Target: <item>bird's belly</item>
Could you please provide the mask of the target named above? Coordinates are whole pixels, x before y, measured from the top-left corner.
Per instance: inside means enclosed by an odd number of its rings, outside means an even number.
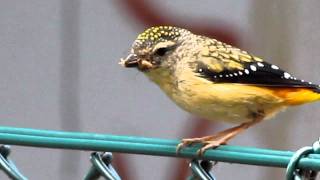
[[[250,110],[244,105],[233,105],[227,106],[223,104],[215,103],[206,104],[200,103],[193,103],[192,107],[187,104],[180,104],[178,103],[182,108],[191,113],[204,118],[209,119],[207,120],[221,121],[233,123],[239,123],[246,122],[250,120],[249,118]]]
[[[254,115],[258,113],[263,112],[266,118],[271,116],[285,107],[279,97],[275,96],[269,91],[265,89],[248,85],[234,84],[211,84],[210,86],[203,84],[188,86],[193,88],[189,89],[180,88],[177,92],[170,95],[173,100],[182,108],[191,113],[207,119],[234,123],[241,123],[251,121]]]

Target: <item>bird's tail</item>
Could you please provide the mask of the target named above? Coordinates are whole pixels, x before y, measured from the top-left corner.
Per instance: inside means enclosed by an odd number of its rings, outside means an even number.
[[[295,88],[281,88],[274,91],[275,94],[283,99],[285,104],[288,105],[298,105],[302,104],[316,101],[320,100],[320,89],[316,89],[302,88],[299,87]]]

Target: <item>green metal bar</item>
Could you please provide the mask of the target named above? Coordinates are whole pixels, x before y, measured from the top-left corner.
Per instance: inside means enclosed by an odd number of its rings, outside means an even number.
[[[177,140],[162,139],[156,138],[151,138],[132,136],[125,136],[113,135],[99,134],[80,132],[68,132],[62,131],[46,130],[42,130],[26,128],[20,128],[0,126],[0,133],[9,133],[25,135],[47,136],[51,137],[64,138],[87,139],[103,140],[114,141],[127,142],[140,143],[153,144],[176,145],[180,142]],[[232,146],[222,146],[218,149],[226,151],[239,152],[250,153],[270,155],[289,156],[293,156],[294,152],[286,151],[274,150],[254,148],[250,147],[236,146]],[[320,159],[320,155],[316,154],[315,155],[311,155],[311,157],[318,158]]]
[[[72,149],[94,151],[106,151],[127,153],[177,157],[190,158],[200,158],[196,156],[197,147],[192,147],[184,148],[178,156],[176,153],[176,145],[180,142],[177,140],[171,140],[135,137],[129,136],[120,136],[89,133],[69,132],[57,131],[39,130],[22,128],[0,127],[0,143],[7,144],[51,148]],[[285,151],[277,151],[266,149],[261,149],[236,146],[222,146],[214,150],[208,150],[201,159],[226,162],[265,166],[272,166],[285,168],[289,162],[293,152]],[[320,155],[313,154],[301,159],[298,164],[298,168],[315,170],[320,171]]]

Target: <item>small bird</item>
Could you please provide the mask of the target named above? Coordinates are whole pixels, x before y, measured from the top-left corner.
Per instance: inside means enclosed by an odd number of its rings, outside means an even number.
[[[147,29],[137,37],[132,46],[131,51],[128,56],[119,62],[125,67],[135,67],[146,75],[149,79],[157,84],[166,94],[171,99],[179,106],[183,109],[195,115],[210,120],[221,121],[238,124],[237,126],[220,132],[210,136],[182,139],[181,143],[177,146],[177,153],[182,148],[190,145],[194,143],[202,143],[203,145],[198,151],[198,155],[202,155],[206,150],[217,147],[222,144],[226,144],[229,140],[248,128],[264,120],[272,117],[280,111],[288,107],[320,100],[320,86],[297,78],[273,64],[271,64],[245,51],[214,39],[199,35],[194,34],[186,29],[170,26],[159,26]]]

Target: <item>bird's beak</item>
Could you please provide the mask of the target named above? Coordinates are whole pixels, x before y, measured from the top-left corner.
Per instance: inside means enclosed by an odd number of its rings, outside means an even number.
[[[125,59],[121,59],[119,63],[121,65],[128,68],[133,67],[135,67],[142,71],[145,71],[153,68],[152,62],[151,64],[149,61],[142,59],[138,58],[138,56],[134,54],[129,54]]]
[[[134,54],[129,54],[126,58],[122,59],[124,58],[121,58],[119,64],[123,66],[128,68],[131,67],[138,67],[138,63],[139,61],[138,57]]]

